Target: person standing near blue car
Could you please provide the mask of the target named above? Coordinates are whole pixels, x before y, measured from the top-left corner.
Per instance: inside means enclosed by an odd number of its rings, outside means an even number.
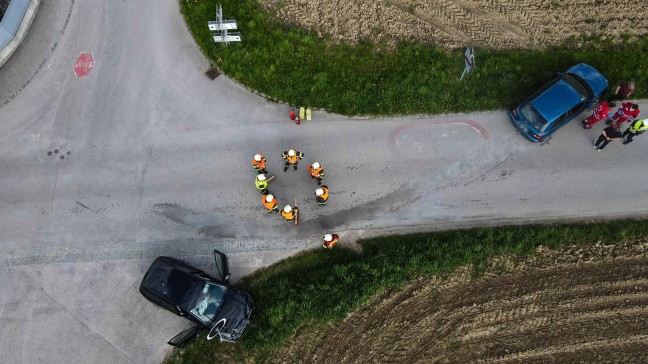
[[[648,119],[644,119],[642,120],[638,120],[633,123],[622,135],[622,137],[628,136],[627,138],[623,143],[624,145],[632,142],[633,138],[634,137],[643,133],[648,129]]]
[[[622,134],[620,131],[620,129],[613,126],[609,126],[604,129],[598,139],[594,144],[594,147],[599,151],[605,148],[608,143],[614,140],[618,140],[622,139]]]

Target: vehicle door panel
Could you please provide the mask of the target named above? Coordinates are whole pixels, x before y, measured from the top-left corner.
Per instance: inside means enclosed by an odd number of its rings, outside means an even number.
[[[199,335],[202,330],[201,326],[195,326],[178,334],[169,341],[168,344],[176,347],[181,348],[185,346],[192,341]]]
[[[216,268],[218,274],[217,278],[222,282],[226,284],[229,280],[230,275],[229,270],[227,256],[224,254],[214,249],[214,256],[215,260]]]

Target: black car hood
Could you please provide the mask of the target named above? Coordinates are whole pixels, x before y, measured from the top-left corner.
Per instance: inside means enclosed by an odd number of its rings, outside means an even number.
[[[225,320],[225,325],[220,331],[222,338],[234,340],[242,335],[249,321],[250,316],[252,312],[252,302],[247,295],[231,287],[228,287],[227,294],[220,311],[210,325],[210,329],[217,325],[222,325],[219,321]]]

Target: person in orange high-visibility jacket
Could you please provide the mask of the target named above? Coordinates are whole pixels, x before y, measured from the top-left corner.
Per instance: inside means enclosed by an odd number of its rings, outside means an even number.
[[[276,200],[272,194],[264,194],[262,198],[262,201],[264,206],[268,211],[268,213],[274,213],[278,212],[277,200]]]
[[[286,160],[286,161],[284,169],[284,173],[288,168],[291,164],[294,168],[294,170],[297,170],[297,165],[300,159],[301,160],[304,156],[304,154],[300,152],[293,149],[289,149],[291,150],[285,151],[282,154],[282,158]]]
[[[293,222],[299,212],[297,208],[294,208],[287,204],[281,212],[281,216],[287,220],[289,222]]]
[[[253,168],[260,174],[264,174],[266,173],[265,168],[266,170],[266,159],[260,152],[253,157],[252,164]]]
[[[325,234],[323,238],[324,242],[323,243],[323,247],[327,249],[332,249],[337,243],[339,239],[338,235],[334,233],[330,234]]]
[[[318,185],[321,185],[322,181],[323,181],[324,173],[323,167],[321,166],[319,162],[313,162],[312,165],[307,165],[307,168],[312,178],[316,178],[318,181]]]
[[[317,188],[315,192],[316,198],[318,205],[324,205],[327,203],[329,195],[328,187],[325,185],[323,185],[318,188]]]

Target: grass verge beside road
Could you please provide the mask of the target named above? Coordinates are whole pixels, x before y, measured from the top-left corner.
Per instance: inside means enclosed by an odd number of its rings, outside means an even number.
[[[488,258],[509,253],[525,256],[541,245],[554,249],[569,245],[594,244],[599,241],[607,244],[639,238],[648,234],[648,221],[616,221],[607,223],[546,226],[533,226],[486,228],[382,237],[361,241],[363,253],[343,248],[328,250],[320,249],[306,252],[258,271],[245,278],[241,286],[255,297],[258,310],[254,326],[237,345],[227,345],[205,340],[204,335],[185,349],[175,351],[167,363],[222,363],[225,357],[241,360],[253,357],[261,361],[270,357],[273,351],[284,343],[301,327],[308,324],[324,325],[330,321],[336,322],[386,288],[399,288],[418,277],[442,274],[464,265],[474,264],[478,272]]]
[[[620,81],[634,79],[639,87],[634,97],[648,97],[648,38],[633,44],[611,45],[596,39],[585,40],[578,50],[568,46],[541,51],[520,50],[514,51],[490,51],[486,49],[476,49],[476,71],[459,82],[464,65],[462,52],[451,52],[418,44],[402,44],[392,51],[380,51],[381,47],[368,41],[354,47],[343,45],[330,45],[314,33],[277,22],[253,0],[217,0],[222,6],[225,19],[236,19],[243,40],[225,45],[215,43],[206,22],[215,20],[216,0],[180,0],[180,7],[190,30],[205,55],[230,77],[251,88],[268,95],[271,99],[296,105],[307,105],[340,114],[357,115],[431,114],[449,112],[468,112],[512,107],[550,79],[553,74],[579,62],[585,62],[595,67],[608,78],[613,89]]]

